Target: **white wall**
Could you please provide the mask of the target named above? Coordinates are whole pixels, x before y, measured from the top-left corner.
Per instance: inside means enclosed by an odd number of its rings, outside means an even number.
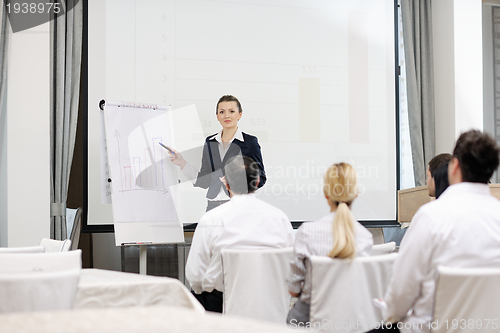
[[[454,63],[454,29],[453,0],[443,0],[433,2],[432,6],[433,44],[434,59],[435,111],[435,141],[436,139],[435,153],[450,152],[453,146],[455,139],[455,130],[454,126],[455,118],[455,113],[454,84],[450,84],[454,81],[455,64]]]
[[[458,137],[461,133],[470,129],[483,129],[483,85],[482,32],[482,5],[481,0],[440,0],[432,3],[432,11],[435,87],[436,129],[436,154],[443,152],[451,152]]]
[[[49,112],[50,94],[50,48],[49,23],[37,27],[10,35],[6,100],[6,107],[2,111],[0,129],[2,129],[1,144],[0,183],[2,187],[0,194],[0,207],[2,211],[0,218],[0,246],[21,246],[38,245],[41,239],[50,235],[50,116]]]

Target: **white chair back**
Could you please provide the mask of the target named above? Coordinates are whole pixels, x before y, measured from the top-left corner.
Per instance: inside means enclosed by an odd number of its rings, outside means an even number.
[[[66,208],[66,221],[67,235],[67,239],[71,239],[71,235],[73,228],[73,227],[78,209],[76,209]]]
[[[499,316],[500,312],[500,268],[454,268],[438,266],[433,319],[431,323],[432,332],[436,333],[445,332],[499,332],[500,324]]]
[[[0,273],[10,273],[39,272],[48,272],[61,271],[75,269],[82,269],[81,250],[74,250],[76,251],[48,253],[16,253],[0,254]]]
[[[82,224],[82,217],[83,209],[80,207],[76,209],[72,209],[68,208],[66,210],[67,236],[67,238],[71,241],[71,245],[69,251],[78,249],[79,241],[81,232]]]
[[[72,308],[75,301],[80,273],[81,269],[72,269],[72,270],[52,272],[0,273],[0,313],[13,312],[42,311],[67,310]]]
[[[42,246],[31,246],[27,247],[0,247],[0,254],[9,253],[43,253],[44,251],[44,247]]]
[[[290,262],[293,254],[293,248],[286,248],[282,249],[256,250],[247,250],[225,249],[221,251],[223,272],[223,280],[224,314],[229,315],[235,315],[260,320],[276,322],[285,324],[290,305],[291,296],[288,291],[286,280]]]
[[[43,238],[39,244],[45,248],[45,252],[68,252],[71,246],[71,240],[68,239],[59,241],[60,240],[56,240],[45,238]]]
[[[328,257],[312,256],[307,266],[311,271],[310,319],[312,327],[318,329],[322,332],[365,332],[370,330],[375,323],[380,322],[383,318],[381,311],[373,305],[373,298],[383,298],[391,277],[393,263],[399,254],[393,253],[379,256],[359,257],[352,260],[346,259],[333,259]]]
[[[394,252],[396,248],[396,243],[394,242],[389,242],[387,243],[373,245],[371,254],[372,256],[386,254]]]

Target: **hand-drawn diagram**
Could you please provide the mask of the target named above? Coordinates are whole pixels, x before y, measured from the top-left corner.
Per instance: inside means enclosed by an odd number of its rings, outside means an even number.
[[[162,137],[153,137],[148,144],[138,148],[137,151],[130,151],[130,164],[122,164],[121,158],[119,167],[120,171],[121,185],[119,191],[123,192],[130,191],[153,190],[168,193],[167,183],[168,184],[167,174],[170,171],[165,169],[170,161],[164,159],[167,157],[163,149],[159,144],[164,142]],[[132,145],[136,139],[133,132],[129,137],[129,149]],[[121,139],[120,133],[116,130],[115,135],[118,147]]]
[[[182,215],[182,207],[188,207],[191,202],[192,185],[188,184],[190,190],[184,190],[180,184],[178,167],[172,164],[167,151],[161,144],[183,151],[201,151],[200,143],[203,136],[196,110],[193,105],[173,111],[153,105],[132,105],[116,102],[107,102],[104,112],[105,130],[105,149],[109,165],[103,169],[109,170],[110,183],[109,192],[111,193],[115,228],[116,244],[133,242],[174,243],[183,242]]]
[[[178,221],[173,199],[169,187],[176,184],[176,172],[169,160],[168,153],[157,142],[161,142],[170,146],[169,122],[166,109],[141,108],[133,107],[106,107],[105,111],[106,133],[106,140],[109,164],[114,218],[116,222],[143,222]]]

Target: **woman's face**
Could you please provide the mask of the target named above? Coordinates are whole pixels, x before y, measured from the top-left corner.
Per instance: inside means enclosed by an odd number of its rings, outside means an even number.
[[[218,106],[217,113],[217,119],[220,123],[223,129],[230,129],[236,127],[240,118],[241,118],[241,114],[236,102],[234,100],[229,102],[220,102]]]

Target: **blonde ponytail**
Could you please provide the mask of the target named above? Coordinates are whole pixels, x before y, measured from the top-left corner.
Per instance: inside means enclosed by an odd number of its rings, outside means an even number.
[[[333,224],[333,248],[329,254],[329,257],[336,258],[354,258],[356,255],[354,219],[350,210],[346,203],[340,203],[338,204]]]
[[[325,195],[331,203],[337,205],[336,213],[333,223],[333,247],[329,255],[331,258],[354,258],[356,254],[355,225],[355,221],[350,210],[350,205],[357,195],[357,183],[356,174],[352,166],[346,163],[339,163],[331,166],[325,175],[324,182],[324,191]]]

